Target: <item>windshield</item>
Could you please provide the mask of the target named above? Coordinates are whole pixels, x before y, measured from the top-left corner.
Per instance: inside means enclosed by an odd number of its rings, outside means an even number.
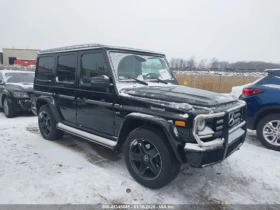
[[[34,73],[28,73],[15,72],[11,73],[5,73],[6,82],[9,83],[33,83],[34,81]]]
[[[138,54],[123,53],[117,52],[110,52],[110,57],[113,64],[113,67],[118,78],[120,80],[136,79],[145,80],[159,79],[164,80],[172,80],[174,79],[163,56],[154,56]]]

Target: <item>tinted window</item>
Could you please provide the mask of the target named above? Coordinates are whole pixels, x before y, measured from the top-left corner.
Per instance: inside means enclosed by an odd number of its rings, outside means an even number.
[[[75,79],[76,65],[76,55],[63,55],[58,57],[57,72],[57,77],[59,82],[74,83]]]
[[[81,83],[84,84],[88,84],[91,82],[91,78],[94,77],[103,75],[107,75],[108,77],[107,71],[102,53],[92,53],[88,54],[83,54],[81,57]]]
[[[38,66],[37,74],[36,78],[42,80],[52,80],[53,76],[54,66],[54,57],[41,57],[40,59],[39,57]]]
[[[6,82],[9,83],[33,83],[34,79],[34,73],[25,73],[16,72],[12,73],[5,73]]]
[[[2,73],[0,73],[0,81],[2,81],[3,80]]]
[[[276,76],[272,74],[267,74],[269,75],[265,77],[256,81],[255,84],[261,85],[264,84],[280,84],[280,77]]]

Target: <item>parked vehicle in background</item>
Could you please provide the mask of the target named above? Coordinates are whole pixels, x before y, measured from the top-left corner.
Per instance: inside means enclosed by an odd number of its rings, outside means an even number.
[[[232,90],[230,94],[234,96],[239,99],[242,99],[242,95],[243,89],[257,82],[263,78],[259,78],[261,79],[257,79],[255,82],[246,84],[241,86],[236,86],[232,87]]]
[[[268,75],[255,83],[243,89],[243,100],[247,103],[248,111],[248,128],[253,130],[257,130],[257,135],[263,145],[270,149],[280,151],[280,69],[265,70],[268,74]]]
[[[88,45],[73,46],[40,51],[38,56],[34,88],[37,100],[32,110],[38,113],[38,121],[41,134],[46,140],[57,140],[63,136],[63,132],[67,132],[117,151],[124,147],[124,155],[127,168],[134,179],[141,184],[150,188],[160,188],[172,181],[178,174],[182,163],[188,163],[194,167],[205,167],[222,161],[238,149],[243,144],[246,134],[246,104],[230,96],[202,90],[180,86],[177,82],[169,68],[164,54],[141,50],[90,44]]]
[[[10,118],[14,117],[18,111],[31,111],[31,100],[33,96],[33,90],[34,72],[20,71],[4,70],[0,70],[0,107],[4,108],[5,117]]]

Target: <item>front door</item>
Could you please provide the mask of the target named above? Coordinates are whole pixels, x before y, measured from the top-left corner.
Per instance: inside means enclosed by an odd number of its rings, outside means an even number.
[[[58,54],[56,61],[57,64],[55,81],[53,87],[53,91],[56,104],[60,112],[65,123],[76,125],[77,121],[76,116],[76,82],[77,72],[76,74],[77,66],[77,53],[70,53],[66,54]]]
[[[77,88],[77,121],[80,127],[93,133],[110,138],[110,135],[113,139],[114,133],[114,120],[115,112],[113,107],[114,99],[114,86],[108,87],[96,87],[91,85],[91,78],[97,76],[105,75],[110,77],[107,70],[102,51],[86,51],[84,52],[79,52],[78,56],[80,73],[79,84]]]

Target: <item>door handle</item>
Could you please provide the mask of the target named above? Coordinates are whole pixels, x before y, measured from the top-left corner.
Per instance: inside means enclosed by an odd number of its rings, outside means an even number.
[[[78,101],[76,102],[84,102],[86,100],[83,98],[78,97],[76,100]]]

